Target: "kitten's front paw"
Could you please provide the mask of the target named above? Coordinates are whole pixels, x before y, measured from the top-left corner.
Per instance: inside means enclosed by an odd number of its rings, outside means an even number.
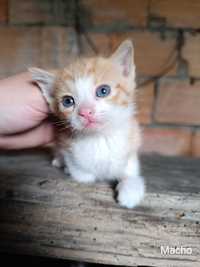
[[[64,165],[63,160],[61,158],[57,157],[55,157],[52,161],[52,166],[53,166],[57,168],[62,168]]]
[[[133,208],[139,204],[143,198],[144,197],[145,189],[143,178],[139,177],[140,178],[137,178],[135,182],[133,181],[120,181],[117,187],[118,193],[118,197],[117,199],[120,205],[127,208]]]

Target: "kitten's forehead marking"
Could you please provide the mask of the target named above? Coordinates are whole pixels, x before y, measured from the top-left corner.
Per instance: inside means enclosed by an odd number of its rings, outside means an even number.
[[[80,102],[85,102],[92,101],[94,98],[94,77],[90,75],[91,76],[87,76],[77,77],[75,80],[75,86],[77,93],[78,98]]]

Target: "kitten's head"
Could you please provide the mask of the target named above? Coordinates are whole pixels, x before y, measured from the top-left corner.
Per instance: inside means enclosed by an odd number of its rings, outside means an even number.
[[[133,48],[131,40],[125,40],[119,47],[110,57],[106,58],[100,57],[80,59],[56,73],[50,72],[35,68],[30,69],[34,81],[39,85],[46,100],[49,104],[51,111],[57,115],[61,119],[65,121],[75,130],[83,132],[95,132],[116,127],[120,127],[133,115],[133,96],[135,85],[135,66],[133,60]]]

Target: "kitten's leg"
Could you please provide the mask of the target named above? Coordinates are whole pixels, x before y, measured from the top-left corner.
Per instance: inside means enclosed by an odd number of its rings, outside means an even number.
[[[85,172],[86,171],[75,169],[77,170],[73,172],[72,173],[70,169],[70,173],[73,179],[79,182],[86,183],[93,183],[95,180],[95,176],[93,174]]]
[[[61,152],[57,150],[57,151],[54,152],[54,157],[52,161],[52,165],[55,167],[59,168],[63,168],[65,166],[64,161],[64,160],[63,156]]]
[[[124,176],[121,178],[117,187],[118,193],[118,200],[121,206],[127,207],[128,208],[132,208],[139,204],[141,200],[142,200],[144,196],[145,190],[144,180],[142,176],[140,176],[140,169],[139,162],[137,156],[134,156],[129,159],[124,171]]]
[[[95,176],[91,173],[89,173],[84,170],[78,166],[75,165],[72,161],[68,159],[66,163],[67,167],[65,167],[64,171],[69,174],[70,173],[71,178],[79,182],[87,183],[91,183],[95,181]]]

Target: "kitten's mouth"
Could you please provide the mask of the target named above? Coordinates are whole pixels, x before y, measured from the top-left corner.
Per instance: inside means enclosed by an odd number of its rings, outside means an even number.
[[[93,122],[89,121],[85,123],[84,127],[89,129],[93,129],[98,127],[98,123],[97,122]]]
[[[88,119],[86,120],[85,120],[84,124],[83,122],[84,129],[95,129],[99,128],[100,125],[101,127],[101,123],[95,119]]]

